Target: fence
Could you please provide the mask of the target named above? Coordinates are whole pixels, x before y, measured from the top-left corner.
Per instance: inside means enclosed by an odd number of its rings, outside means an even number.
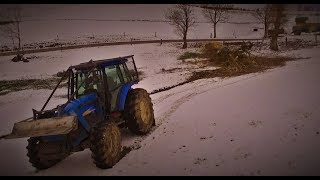
[[[146,40],[138,41],[134,40],[122,42],[118,42],[100,43],[87,44],[79,45],[61,46],[57,47],[41,48],[39,49],[21,50],[22,55],[23,54],[28,54],[42,52],[59,51],[71,49],[75,49],[91,47],[108,46],[138,44],[139,44],[160,43],[160,45],[163,43],[182,42],[184,41],[181,39],[167,39],[163,40],[161,39],[159,40]],[[237,42],[242,41],[240,42],[249,41],[262,41],[263,39],[258,38],[256,39],[188,39],[187,42],[203,42],[214,41],[229,42],[227,41]],[[6,56],[13,55],[17,54],[17,51],[9,51],[7,52],[2,52],[1,51],[0,56]]]

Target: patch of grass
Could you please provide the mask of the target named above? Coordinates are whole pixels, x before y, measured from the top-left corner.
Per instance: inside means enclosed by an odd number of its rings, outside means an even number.
[[[166,73],[172,73],[176,71],[176,70],[180,70],[183,68],[175,68],[167,69],[163,68],[162,67],[161,72]]]
[[[179,60],[183,60],[192,58],[196,58],[200,56],[200,54],[199,53],[191,52],[185,52],[185,53],[179,56],[178,59]]]
[[[1,80],[0,83],[0,95],[4,95],[9,93],[12,92],[24,90],[29,89],[54,89],[54,88],[58,82],[59,82],[60,78],[50,78],[46,79],[30,79],[10,80]],[[63,81],[59,86],[59,88],[63,87],[67,87],[67,82]]]

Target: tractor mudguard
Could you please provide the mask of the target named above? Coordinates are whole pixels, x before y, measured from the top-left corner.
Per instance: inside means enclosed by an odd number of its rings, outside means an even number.
[[[97,95],[96,93],[92,93],[90,94],[84,95],[77,99],[71,102],[64,108],[63,113],[63,114],[70,115],[77,115],[77,118],[80,124],[85,128],[87,132],[90,132],[91,127],[90,126],[88,122],[85,118],[84,116],[94,111],[98,114],[99,117],[101,117],[101,112],[99,108],[97,106]]]
[[[119,95],[118,99],[119,99],[118,107],[118,111],[120,111],[124,110],[125,103],[127,95],[129,91],[134,84],[137,84],[133,82],[134,83],[128,83],[126,84],[122,87],[120,92]]]

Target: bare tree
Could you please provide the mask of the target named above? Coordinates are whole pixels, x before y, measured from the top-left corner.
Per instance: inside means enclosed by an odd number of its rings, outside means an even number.
[[[279,30],[285,25],[288,20],[286,16],[286,8],[284,4],[272,4],[271,7],[271,11],[270,16],[271,20],[271,24],[273,27],[270,32],[271,34],[270,50],[278,51],[278,44],[277,40],[279,35],[281,31]]]
[[[219,22],[225,22],[229,18],[227,10],[233,7],[233,5],[227,4],[208,4],[204,6],[203,7],[203,13],[204,17],[210,21],[213,25],[214,29],[214,38],[216,38],[216,27]]]
[[[253,15],[259,22],[264,24],[264,38],[267,38],[268,36],[269,24],[270,26],[271,20],[270,22],[271,18],[270,16],[271,14],[271,6],[272,5],[268,4],[266,6],[261,9],[257,9],[255,13]]]
[[[195,19],[194,11],[193,7],[186,4],[178,4],[180,5],[175,5],[175,7],[168,10],[165,15],[166,18],[169,22],[169,24],[175,27],[175,31],[179,36],[183,38],[183,44],[182,49],[187,48],[187,34],[189,29],[195,26]]]
[[[18,6],[12,6],[14,7],[10,7],[5,10],[1,11],[0,16],[0,21],[2,22],[0,28],[1,33],[5,36],[11,39],[13,44],[13,47],[15,47],[15,43],[17,40],[18,44],[18,55],[20,55],[21,49],[21,40],[20,23],[22,19],[21,10],[22,9]]]

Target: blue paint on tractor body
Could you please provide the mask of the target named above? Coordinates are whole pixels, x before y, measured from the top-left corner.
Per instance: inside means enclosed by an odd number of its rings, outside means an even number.
[[[78,120],[85,130],[81,131],[79,137],[77,137],[74,141],[73,139],[72,145],[75,146],[80,145],[81,141],[88,137],[91,128],[88,122],[83,115],[84,112],[88,110],[89,111],[94,111],[98,114],[100,113],[99,109],[97,106],[97,102],[96,97],[97,99],[97,95],[96,93],[92,93],[90,94],[84,95],[79,98],[72,101],[64,108],[62,114],[65,115],[76,115]],[[47,136],[41,137],[47,141],[63,141],[65,137],[64,135],[50,135],[52,136]]]
[[[64,108],[63,113],[63,114],[70,115],[77,115],[77,117],[81,125],[89,132],[91,127],[90,126],[89,124],[82,114],[86,111],[89,110],[93,111],[94,110],[97,108],[97,100],[96,102],[97,95],[96,93],[92,93],[90,94],[84,95],[77,99],[71,102]],[[89,103],[90,102],[92,103]],[[84,105],[85,104],[87,105]]]

